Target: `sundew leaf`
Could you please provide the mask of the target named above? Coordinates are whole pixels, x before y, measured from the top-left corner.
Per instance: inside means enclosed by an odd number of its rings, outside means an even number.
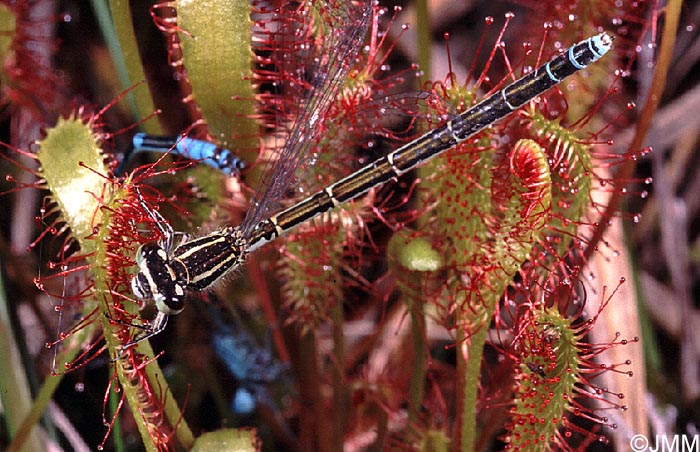
[[[540,232],[548,220],[552,199],[552,183],[550,169],[545,152],[534,140],[521,139],[516,142],[509,157],[508,171],[502,171],[499,178],[495,172],[491,193],[502,205],[491,213],[498,222],[498,226],[492,225],[491,229],[494,239],[494,252],[491,257],[499,264],[508,280],[512,277],[526,259],[537,240]]]
[[[513,147],[509,156],[494,154],[489,193],[490,202],[484,206],[470,203],[470,198],[440,199],[444,203],[449,202],[454,206],[447,210],[456,214],[466,206],[465,215],[469,212],[478,212],[483,218],[483,227],[469,232],[480,241],[480,246],[469,254],[456,248],[451,257],[461,253],[465,262],[473,262],[464,274],[471,274],[470,278],[462,278],[456,271],[449,286],[449,303],[454,306],[462,306],[460,321],[471,327],[489,325],[497,303],[513,276],[527,257],[544,225],[551,203],[551,179],[545,153],[533,140],[519,140]],[[478,384],[487,328],[481,327],[470,335],[470,347],[467,359],[457,363],[461,368],[459,385],[462,395],[460,414],[461,436],[465,449],[473,449],[475,440],[477,412]],[[475,178],[468,175],[461,179],[468,183]],[[465,166],[465,169],[479,168],[474,164]],[[459,268],[460,262],[455,259],[455,268]],[[471,186],[473,194],[480,191]]]
[[[116,368],[121,390],[135,414],[134,418],[147,449],[154,450],[168,443],[164,417],[170,398],[166,396],[163,401],[147,374],[162,374],[155,361],[146,366],[136,360],[130,349],[126,354],[121,348],[130,339],[129,328],[130,319],[124,315],[136,309],[136,305],[127,303],[122,294],[127,293],[131,260],[138,235],[135,220],[137,207],[124,201],[134,193],[127,188],[132,182],[128,178],[123,185],[114,183],[104,176],[108,173],[92,122],[74,116],[59,120],[56,126],[47,130],[46,138],[40,141],[37,157],[41,165],[40,173],[56,204],[62,219],[70,228],[72,237],[77,240],[90,270],[92,290],[85,292],[82,300],[88,309],[99,301],[104,337],[111,356],[118,357]],[[188,444],[191,433],[179,419],[181,411],[176,405],[166,414],[175,419],[171,424],[178,424],[178,436],[181,442]],[[150,358],[154,355],[146,343],[140,343],[137,348]],[[66,368],[75,367],[75,363],[69,363]],[[181,431],[186,431],[183,441]],[[98,322],[87,322],[93,326]],[[140,360],[145,355],[138,354]]]
[[[259,450],[259,445],[255,430],[245,429],[224,429],[213,432],[209,432],[199,436],[190,452],[221,452],[228,451],[255,452]]]
[[[257,136],[258,126],[253,117],[254,112],[253,101],[255,94],[251,81],[253,77],[252,71],[253,57],[251,49],[251,33],[250,8],[247,2],[233,2],[228,0],[182,1],[175,2],[179,28],[186,32],[180,34],[180,43],[182,50],[182,59],[192,91],[192,96],[209,127],[209,133],[223,145],[235,149],[258,149]]]
[[[9,55],[16,29],[16,17],[8,6],[0,4],[0,61],[5,61]],[[4,74],[4,71],[1,71],[0,74]]]
[[[101,174],[107,174],[108,170],[98,142],[89,125],[75,115],[66,119],[60,118],[56,126],[48,129],[45,138],[40,141],[37,157],[41,165],[40,173],[52,194],[53,199],[58,205],[63,219],[69,226],[74,237],[80,241],[81,248],[86,252],[90,252],[90,244],[95,242],[82,240],[93,233],[93,227],[101,221],[100,202],[98,198],[103,191],[105,180]]]
[[[563,447],[562,439],[557,430],[566,425],[565,418],[568,412],[575,411],[573,401],[575,394],[575,385],[580,376],[579,339],[571,325],[571,320],[565,318],[555,309],[542,307],[532,311],[533,317],[519,342],[522,362],[517,372],[515,390],[515,404],[510,413],[512,418],[507,428],[509,432],[505,439],[514,450],[531,451],[554,450],[556,446]]]
[[[543,114],[534,110],[528,110],[525,115],[528,121],[528,130],[533,139],[546,149],[547,155],[552,166],[551,170],[553,190],[552,195],[552,215],[548,221],[550,229],[554,231],[559,231],[557,241],[552,241],[558,256],[563,256],[576,234],[576,230],[591,206],[590,199],[594,174],[591,170],[592,166],[590,145],[584,142],[577,136],[576,132],[561,125],[559,120],[547,120]]]

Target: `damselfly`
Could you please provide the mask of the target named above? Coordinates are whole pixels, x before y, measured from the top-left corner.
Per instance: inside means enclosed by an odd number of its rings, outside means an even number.
[[[154,301],[159,312],[143,334],[134,339],[134,343],[158,333],[165,327],[168,316],[181,312],[184,307],[186,291],[204,291],[224,276],[241,266],[249,253],[299,225],[382,184],[403,174],[425,161],[450,149],[497,121],[501,120],[574,73],[597,61],[611,49],[613,38],[604,32],[578,43],[550,61],[491,95],[447,122],[302,201],[266,219],[259,219],[250,227],[250,212],[242,224],[236,227],[226,227],[202,237],[187,241],[173,248],[172,233],[168,226],[162,226],[165,238],[164,243],[151,242],[143,245],[137,252],[139,271],[132,281],[132,290],[137,297]],[[308,114],[312,123],[324,117],[323,103]],[[303,139],[311,139],[308,128],[300,133]],[[159,223],[165,222],[160,216],[154,213],[154,218]],[[355,46],[358,39],[354,38],[349,47]]]
[[[252,335],[238,320],[224,323],[217,312],[214,316],[214,330],[212,336],[212,343],[215,354],[237,380],[238,387],[231,404],[232,411],[237,414],[249,414],[253,412],[258,402],[271,403],[271,398],[267,391],[267,385],[279,379],[285,368],[274,356],[270,344],[260,345]]]
[[[181,157],[203,163],[220,171],[227,176],[237,176],[245,166],[242,160],[236,156],[228,149],[217,145],[211,142],[192,138],[187,136],[160,136],[138,133],[132,137],[132,148],[124,157],[116,172],[118,176],[124,173],[129,162],[135,155],[145,152],[168,153],[174,156]]]

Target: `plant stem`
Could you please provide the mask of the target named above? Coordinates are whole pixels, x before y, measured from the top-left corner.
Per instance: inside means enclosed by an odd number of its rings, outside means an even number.
[[[409,409],[408,416],[409,422],[414,422],[418,420],[425,389],[426,359],[426,348],[424,334],[426,325],[424,314],[423,304],[414,299],[410,306],[412,345],[414,351],[409,393]]]
[[[416,17],[421,19],[416,21],[417,47],[417,59],[422,72],[420,82],[422,86],[426,81],[431,80],[431,31],[430,10],[427,0],[418,0],[415,4],[415,10]]]
[[[459,346],[457,358],[458,366],[458,396],[461,401],[461,411],[459,415],[460,434],[459,441],[455,443],[455,449],[464,452],[472,452],[476,441],[476,431],[477,405],[481,362],[491,316],[488,314],[488,319],[472,334],[467,339],[461,331],[457,339]]]
[[[334,420],[332,425],[333,433],[333,450],[337,452],[343,452],[343,440],[345,431],[346,417],[349,407],[347,393],[345,386],[345,376],[343,371],[344,353],[344,336],[343,331],[344,319],[342,302],[336,300],[331,309],[331,319],[333,326],[334,349],[333,350],[335,363],[332,367],[333,397],[332,404],[334,415]]]
[[[36,396],[30,409],[22,421],[18,426],[12,441],[7,450],[9,452],[16,452],[22,450],[26,441],[32,430],[37,423],[57,388],[63,379],[64,373],[58,373],[55,375],[49,375],[44,381]],[[64,344],[64,349],[56,358],[56,363],[61,363],[72,362],[81,350],[81,345],[95,334],[98,324],[97,322],[92,322],[68,339]]]
[[[172,392],[168,389],[166,380],[162,371],[156,361],[146,366],[146,373],[150,384],[154,387],[161,387],[165,388],[164,393],[164,412],[171,426],[175,427],[175,433],[178,440],[186,449],[190,449],[194,443],[195,439],[193,434],[187,423],[182,416],[182,411],[177,402],[174,398]]]
[[[1,398],[6,416],[6,425],[11,437],[14,437],[12,445],[17,445],[16,450],[24,446],[24,450],[30,450],[41,445],[40,438],[35,434],[30,437],[31,428],[38,420],[45,404],[38,411],[31,403],[31,394],[25,367],[22,362],[11,323],[9,308],[2,278],[0,278],[0,355],[2,359],[0,363],[0,380]],[[26,419],[21,425],[19,421],[26,414],[31,420],[26,430],[22,429],[27,423]]]
[[[120,51],[120,55],[113,55],[113,59],[118,67],[122,68],[125,88],[129,87],[146,79],[142,64],[131,17],[131,9],[128,1],[118,0],[109,0],[111,15],[117,42],[116,50]],[[133,99],[135,117],[143,119],[155,111],[155,105],[147,85],[136,87],[135,91],[129,94],[129,99]],[[163,133],[158,121],[146,121],[143,126],[146,132],[152,134],[159,134]]]

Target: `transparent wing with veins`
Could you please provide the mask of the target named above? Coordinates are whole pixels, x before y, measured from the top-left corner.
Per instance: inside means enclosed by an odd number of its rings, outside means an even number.
[[[361,48],[370,23],[372,5],[369,1],[355,2],[330,0],[313,2],[313,10],[307,9],[309,2],[304,2],[294,13],[301,19],[297,24],[306,27],[321,27],[323,30],[282,30],[286,32],[298,34],[314,31],[319,38],[315,41],[318,48],[314,53],[313,63],[306,73],[310,74],[308,85],[298,76],[299,82],[306,86],[296,90],[303,93],[299,109],[284,146],[275,162],[269,165],[262,177],[241,227],[244,236],[248,236],[258,223],[272,214],[278,209],[278,201],[283,197],[294,180],[296,170],[307,156],[309,149],[318,133],[320,120],[322,121],[345,79]],[[294,21],[285,23],[287,27],[294,28]]]

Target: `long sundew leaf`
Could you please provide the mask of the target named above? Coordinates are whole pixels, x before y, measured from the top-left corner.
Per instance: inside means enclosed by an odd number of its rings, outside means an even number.
[[[580,222],[591,208],[591,193],[594,177],[592,169],[591,146],[585,143],[577,136],[577,132],[564,127],[559,120],[549,120],[540,112],[530,108],[523,113],[527,133],[545,149],[550,160],[553,187],[552,214],[547,226],[552,230],[545,239],[552,255],[549,260],[557,260],[564,256],[576,235]]]
[[[57,125],[47,131],[46,138],[41,141],[37,157],[41,166],[40,173],[58,208],[60,217],[69,227],[71,236],[79,244],[81,252],[88,263],[92,288],[81,300],[86,309],[99,303],[103,328],[110,355],[121,356],[121,347],[132,337],[128,333],[128,319],[121,323],[114,323],[116,316],[135,311],[136,307],[133,303],[123,306],[123,299],[117,292],[128,294],[128,280],[126,270],[130,265],[128,260],[134,251],[132,238],[137,236],[133,218],[125,216],[123,204],[131,192],[105,177],[107,170],[97,136],[93,129],[93,119],[86,121],[77,117],[59,120]],[[162,378],[154,382],[149,378],[149,374],[162,374],[155,361],[147,365],[144,356],[153,357],[153,353],[145,342],[137,348],[147,353],[141,356],[130,350],[128,356],[115,361],[120,384],[129,403],[146,447],[155,451],[169,441],[162,414],[164,400],[172,399]],[[191,433],[185,433],[186,423],[180,422],[178,432],[185,432],[180,441],[187,445],[193,442]],[[177,407],[169,415],[173,426],[179,421],[181,411]]]
[[[488,270],[483,273],[473,273],[470,285],[474,294],[466,296],[467,307],[461,312],[460,320],[469,335],[464,337],[470,349],[458,355],[459,385],[463,395],[461,417],[461,450],[472,450],[475,443],[477,412],[477,390],[486,335],[496,304],[517,271],[528,256],[546,223],[551,206],[551,181],[547,157],[542,148],[532,140],[520,140],[514,145],[510,156],[497,164],[493,179],[491,192],[498,207],[491,212],[496,223],[491,225],[492,238],[476,254],[476,264]],[[452,298],[459,301],[464,288],[457,282]]]
[[[16,17],[10,8],[4,4],[0,4],[0,61],[5,61],[12,46],[16,24]],[[0,80],[2,80],[3,84],[6,83],[6,78],[5,71],[0,71]]]
[[[121,88],[126,89],[132,85],[145,80],[145,76],[133,27],[129,2],[110,0],[109,2],[112,21],[109,25],[105,24],[104,28],[112,25],[108,31],[104,31],[113,56],[113,60],[117,66],[122,82],[127,84]],[[126,96],[135,108],[134,117],[143,119],[155,111],[155,105],[150,90],[145,86],[139,86]],[[152,134],[163,133],[158,121],[147,121],[143,126],[145,131]]]
[[[254,161],[255,155],[250,155],[251,150],[257,152],[258,146],[258,125],[253,118],[255,93],[253,87],[250,6],[245,2],[234,2],[223,0],[198,1],[175,1],[179,29],[184,30],[180,35],[180,45],[182,49],[182,59],[192,91],[192,97],[209,127],[209,134],[225,146],[232,148],[249,161]]]
[[[515,406],[511,411],[512,419],[507,440],[514,449],[524,451],[532,451],[553,450],[562,444],[557,432],[562,425],[566,425],[565,418],[568,412],[574,410],[575,385],[580,375],[578,337],[571,325],[571,319],[566,319],[554,309],[541,307],[532,310],[532,317],[520,340],[521,362],[516,376],[515,395]]]
[[[46,137],[40,142],[40,148],[37,157],[41,165],[41,174],[60,210],[60,214],[69,227],[74,238],[78,240],[84,253],[89,254],[95,251],[95,243],[83,240],[93,234],[93,227],[101,222],[100,204],[97,198],[103,191],[105,180],[100,174],[107,174],[108,170],[104,162],[104,157],[92,129],[79,118],[71,117],[67,119],[61,118],[55,127],[48,129]]]
[[[205,433],[199,437],[190,450],[192,452],[225,452],[229,451],[252,452],[260,451],[260,447],[254,430],[221,429],[215,432]]]

